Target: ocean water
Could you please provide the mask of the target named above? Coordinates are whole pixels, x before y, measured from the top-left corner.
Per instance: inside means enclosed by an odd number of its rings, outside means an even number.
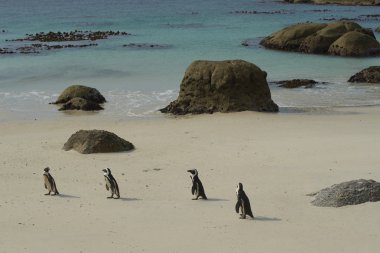
[[[23,42],[10,42],[5,40],[23,38],[28,33],[55,31],[89,30],[93,31],[102,30],[125,31],[133,35],[96,41],[97,47],[74,49],[51,50],[37,54],[28,54],[0,55],[0,119],[14,115],[26,118],[31,117],[59,117],[63,114],[57,111],[57,107],[47,104],[55,99],[64,88],[72,84],[88,85],[99,89],[109,102],[105,106],[106,110],[99,113],[131,117],[143,117],[158,116],[157,109],[164,106],[177,97],[180,83],[187,66],[194,60],[203,59],[211,60],[242,59],[253,62],[268,73],[268,81],[298,78],[308,78],[328,83],[319,85],[313,89],[298,89],[286,90],[270,84],[273,100],[283,108],[297,108],[376,105],[380,104],[380,85],[350,84],[346,82],[351,75],[366,67],[373,65],[380,65],[380,58],[353,58],[300,54],[268,50],[259,46],[260,39],[290,24],[309,21],[324,22],[322,18],[356,18],[361,15],[380,14],[380,7],[296,5],[286,4],[277,1],[255,0],[192,0],[47,0],[0,0],[0,47],[13,47]],[[129,43],[142,43],[167,44],[172,46],[166,49],[140,49],[126,48],[121,45]],[[358,22],[362,26],[375,29],[379,24],[378,20],[368,18]],[[278,14],[239,14],[235,11],[255,11],[263,12],[282,11]],[[253,42],[253,46],[248,48],[241,46],[241,42],[248,39]]]

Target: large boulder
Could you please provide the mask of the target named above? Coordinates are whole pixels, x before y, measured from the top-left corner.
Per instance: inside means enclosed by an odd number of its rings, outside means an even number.
[[[316,206],[329,207],[339,207],[349,205],[355,205],[367,202],[371,202],[380,201],[380,183],[373,180],[368,180],[360,179],[358,180],[354,180],[333,185],[318,192],[310,195],[315,195],[315,199],[311,203]]]
[[[54,104],[58,104],[65,103],[72,99],[73,98],[77,97],[92,101],[96,103],[103,103],[107,101],[104,97],[97,89],[85,86],[79,85],[72,85],[65,89],[58,98],[56,102],[54,102]]]
[[[380,83],[380,66],[371,66],[371,67],[364,69],[349,78],[348,82],[353,82],[372,83]]]
[[[373,6],[380,5],[380,0],[284,0],[285,2],[292,3],[300,3],[317,4],[321,4],[319,5],[326,4],[347,5],[358,5]]]
[[[327,26],[304,39],[301,44],[299,50],[306,53],[322,54],[329,50],[330,45],[340,37],[346,33],[350,31],[357,31],[366,32],[361,26],[356,23],[344,21],[338,21],[340,22],[335,22],[327,24]]]
[[[261,41],[260,44],[267,48],[283,50],[290,51],[298,51],[303,41],[309,36],[314,34],[318,31],[322,29],[327,26],[327,24],[309,23],[298,24],[292,25],[274,33],[268,36]]]
[[[338,39],[333,43],[331,45],[328,50],[328,53],[333,55],[348,56],[363,56],[380,55],[380,44],[377,40],[370,36],[366,34],[355,31],[352,31],[345,34]]]
[[[62,106],[59,110],[59,111],[68,110],[75,110],[92,111],[103,110],[103,109],[99,104],[92,101],[87,100],[82,98],[76,97],[63,104]]]
[[[247,110],[273,112],[278,112],[278,106],[272,101],[270,91],[266,79],[267,73],[263,71],[254,64],[241,60],[229,60],[225,61],[194,61],[187,69],[185,75],[180,86],[180,92],[178,98],[160,111],[164,113],[181,114],[179,115],[191,113],[194,114],[220,112],[243,111]]]
[[[120,152],[127,151],[134,149],[134,145],[131,143],[119,137],[115,134],[107,131],[101,130],[80,130],[72,135],[64,145],[63,148],[66,151],[73,149],[83,154],[98,153]]]
[[[348,21],[339,21],[327,24],[325,23],[320,24],[310,23],[292,25],[270,35],[263,39],[260,43],[266,48],[317,54],[328,54],[344,56],[363,56],[380,55],[380,46],[373,33],[370,29],[363,28],[356,23]]]

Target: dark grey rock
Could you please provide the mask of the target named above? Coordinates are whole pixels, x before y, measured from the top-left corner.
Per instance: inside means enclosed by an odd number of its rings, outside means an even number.
[[[131,143],[119,137],[115,134],[107,131],[101,130],[80,130],[72,135],[64,145],[63,149],[66,151],[73,149],[83,154],[98,153],[120,152],[133,150],[135,146]]]
[[[311,203],[316,206],[327,207],[339,207],[349,205],[355,205],[367,202],[373,202],[380,201],[380,183],[373,180],[368,180],[360,179],[358,180],[354,180],[333,185],[330,187],[323,189],[315,194],[315,199]]]
[[[300,88],[298,87],[310,88],[314,87],[318,82],[315,81],[310,79],[291,79],[293,80],[289,80],[277,81],[273,83],[280,84],[279,87],[288,88]]]
[[[82,98],[96,103],[103,103],[107,101],[104,97],[97,89],[85,86],[79,85],[72,85],[64,90],[58,98],[56,102],[52,103],[54,104],[58,104],[65,103],[72,99],[76,97]]]
[[[371,67],[364,69],[349,78],[348,82],[353,82],[372,83],[380,83],[380,66],[371,66]]]
[[[92,101],[77,97],[76,97],[63,104],[62,106],[59,110],[59,111],[70,110],[77,110],[90,111],[94,111],[103,110],[103,109],[99,104]]]

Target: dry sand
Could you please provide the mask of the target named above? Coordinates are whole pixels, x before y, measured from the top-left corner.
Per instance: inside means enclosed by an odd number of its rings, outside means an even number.
[[[359,178],[380,180],[380,107],[367,108],[348,108],[335,113],[316,114],[292,113],[269,114],[249,112],[129,121],[101,116],[63,117],[57,120],[15,121],[0,123],[0,252],[86,252],[90,253],[103,252],[285,252],[360,252],[367,253],[378,252],[380,244],[380,202],[337,208],[314,207],[310,203],[312,198],[305,195],[336,183]],[[61,148],[71,134],[80,129],[102,129],[111,131],[135,144],[136,150],[128,153],[83,155],[73,151],[65,152]],[[234,210],[235,200],[235,188],[238,181],[243,183],[256,219],[240,220]],[[191,201],[191,181],[186,170],[197,167],[209,201]],[[119,184],[122,199],[116,200],[105,199],[109,193],[105,190],[102,169],[110,167]],[[45,166],[50,166],[61,196],[44,196],[42,173]]]

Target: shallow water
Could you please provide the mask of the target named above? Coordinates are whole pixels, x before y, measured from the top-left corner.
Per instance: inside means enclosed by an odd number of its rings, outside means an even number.
[[[22,42],[5,42],[6,39],[22,38],[28,33],[55,31],[90,30],[118,30],[132,33],[133,35],[96,41],[97,47],[55,50],[31,55],[0,55],[0,110],[28,117],[49,117],[61,115],[54,106],[48,105],[67,85],[80,84],[96,87],[104,94],[109,102],[102,114],[112,114],[130,117],[147,117],[157,115],[156,110],[176,98],[181,80],[186,67],[193,61],[199,59],[219,60],[230,59],[243,59],[254,63],[267,72],[269,81],[298,78],[309,78],[329,83],[319,85],[314,89],[299,89],[287,90],[271,85],[273,100],[283,108],[326,107],[380,104],[380,85],[353,85],[345,82],[351,75],[368,66],[380,64],[380,58],[351,58],[301,54],[267,50],[257,45],[261,38],[290,24],[309,21],[320,22],[322,18],[356,18],[361,15],[378,14],[380,7],[293,5],[271,1],[223,0],[196,1],[173,0],[113,0],[103,1],[95,0],[69,1],[53,0],[0,0],[0,32],[0,47],[12,47]],[[130,43],[148,43],[173,45],[166,49],[146,49],[126,48],[121,46]],[[281,14],[236,14],[240,10],[273,11],[283,10]],[[374,28],[378,25],[378,21],[369,19],[358,23],[365,27]],[[241,41],[251,39],[254,45],[248,48],[241,46]]]

